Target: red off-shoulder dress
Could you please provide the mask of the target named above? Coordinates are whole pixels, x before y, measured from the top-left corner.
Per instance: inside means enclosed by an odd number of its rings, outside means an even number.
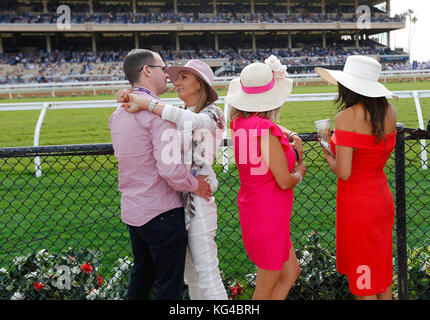
[[[390,154],[393,150],[396,142],[396,132],[385,136],[378,144],[375,136],[345,131],[335,130],[331,140],[331,148],[335,153],[335,145],[350,147],[354,148],[353,154],[351,175],[347,181],[338,178],[337,193],[336,222],[336,252],[337,270],[348,277],[350,290],[352,294],[360,296],[369,295],[385,292],[387,287],[392,284],[393,266],[393,244],[392,233],[394,218],[394,206],[393,197],[388,185],[387,179],[383,170]]]

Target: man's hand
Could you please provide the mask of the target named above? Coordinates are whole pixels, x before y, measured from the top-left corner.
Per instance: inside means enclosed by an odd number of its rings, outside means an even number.
[[[196,195],[201,197],[207,201],[210,201],[211,195],[212,197],[212,192],[210,186],[205,180],[207,176],[197,176],[197,179],[199,183],[199,185],[197,189],[194,193]]]

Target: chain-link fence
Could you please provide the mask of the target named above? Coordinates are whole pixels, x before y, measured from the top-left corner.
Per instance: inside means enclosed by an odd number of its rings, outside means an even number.
[[[117,188],[117,164],[111,144],[98,144],[0,149],[0,299],[124,299],[126,295],[132,258],[128,232],[124,223],[120,222],[120,194]],[[328,168],[315,134],[300,134],[304,144],[305,159],[308,171],[304,182],[295,188],[293,210],[291,220],[291,237],[302,270],[299,278],[290,293],[288,299],[351,299],[346,277],[336,272],[335,261],[335,229],[336,177]],[[430,169],[423,169],[422,148],[429,150],[423,139],[430,139],[429,133],[419,130],[403,129],[398,131],[396,150],[392,153],[385,170],[396,202],[396,220],[393,232],[394,248],[394,296],[400,299],[430,299],[429,223],[430,215]],[[252,298],[255,282],[255,265],[248,259],[242,243],[237,204],[237,194],[240,184],[231,146],[231,140],[224,140],[230,164],[214,166],[220,186],[215,195],[218,207],[218,228],[217,233],[218,255],[223,278],[230,297],[244,299]],[[36,178],[34,162],[35,157],[40,157],[42,176]]]

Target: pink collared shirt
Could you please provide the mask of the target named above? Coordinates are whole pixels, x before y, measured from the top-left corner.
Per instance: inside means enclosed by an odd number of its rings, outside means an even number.
[[[119,106],[110,117],[109,124],[114,152],[118,163],[118,188],[121,193],[121,218],[124,223],[134,226],[142,226],[161,213],[183,206],[180,191],[194,192],[198,186],[198,182],[180,161],[173,161],[169,154],[181,154],[180,136],[176,131],[176,127],[173,123],[163,120],[158,116],[148,111],[140,111],[134,114],[128,113]],[[173,138],[172,132],[178,136]],[[138,94],[146,94],[139,92],[134,92]],[[173,143],[174,138],[177,143]]]

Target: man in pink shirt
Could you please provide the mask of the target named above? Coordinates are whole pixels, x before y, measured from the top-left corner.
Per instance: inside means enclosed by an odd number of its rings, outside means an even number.
[[[148,111],[141,111],[134,114],[127,113],[124,108],[118,107],[110,117],[109,124],[115,156],[118,162],[118,187],[121,194],[121,219],[128,227],[130,233],[134,262],[127,299],[148,299],[154,281],[156,292],[155,299],[182,299],[183,279],[187,239],[187,232],[185,228],[184,211],[180,191],[189,191],[209,200],[211,189],[204,176],[195,177],[187,170],[178,157],[172,159],[171,155],[180,154],[180,137],[174,124],[164,120]],[[166,67],[160,55],[149,50],[135,49],[128,54],[123,65],[123,70],[135,93],[150,96],[157,99],[159,95],[167,91],[167,80]]]

